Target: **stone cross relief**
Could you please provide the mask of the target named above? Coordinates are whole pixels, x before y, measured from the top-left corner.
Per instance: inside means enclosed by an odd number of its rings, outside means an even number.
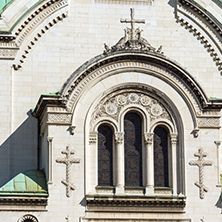
[[[194,154],[195,157],[198,157],[198,160],[193,160],[188,163],[193,166],[198,166],[199,168],[199,182],[195,182],[195,184],[200,190],[200,198],[203,199],[204,199],[204,196],[205,192],[208,192],[208,188],[204,185],[204,167],[207,166],[211,166],[213,162],[212,161],[208,161],[203,158],[207,157],[207,153],[203,151],[203,148],[199,148],[197,153]]]
[[[80,163],[80,159],[75,159],[70,156],[75,154],[74,150],[70,150],[70,147],[68,146],[67,145],[66,150],[61,151],[61,153],[66,155],[66,157],[64,158],[57,158],[56,161],[58,163],[64,163],[66,166],[66,180],[63,179],[61,182],[66,186],[66,196],[69,197],[70,197],[72,189],[73,190],[75,190],[75,186],[71,183],[71,165],[74,163]]]

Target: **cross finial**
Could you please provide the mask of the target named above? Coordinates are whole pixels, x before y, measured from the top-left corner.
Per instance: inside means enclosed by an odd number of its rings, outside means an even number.
[[[130,12],[131,20],[127,19],[120,19],[120,22],[123,23],[130,23],[131,25],[131,33],[132,37],[135,30],[135,23],[145,23],[145,21],[143,18],[142,20],[136,19],[134,17],[134,10],[135,12],[134,8],[130,8]]]

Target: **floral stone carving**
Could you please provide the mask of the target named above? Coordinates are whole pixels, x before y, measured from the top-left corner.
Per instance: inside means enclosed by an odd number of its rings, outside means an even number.
[[[116,120],[117,122],[119,115],[120,111],[126,106],[133,105],[140,106],[146,109],[149,114],[150,114],[150,118],[151,122],[159,118],[163,118],[166,119],[171,120],[171,118],[165,107],[161,104],[155,99],[149,96],[142,92],[134,90],[128,90],[130,91],[126,92],[123,90],[116,93],[113,93],[106,97],[102,100],[100,102],[95,109],[92,116],[91,124],[95,123],[98,119],[105,117],[110,117]]]

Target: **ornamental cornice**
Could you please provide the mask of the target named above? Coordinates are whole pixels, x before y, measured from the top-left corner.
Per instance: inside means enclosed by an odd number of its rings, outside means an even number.
[[[221,75],[222,75],[222,60],[221,56],[222,52],[222,27],[220,23],[210,14],[199,5],[197,5],[194,1],[190,0],[178,0],[178,6],[176,9],[176,17],[178,22],[197,38],[211,56]]]
[[[45,1],[29,13],[27,17],[22,19],[19,25],[14,25],[9,32],[13,32],[14,33],[9,35],[3,34],[0,36],[0,59],[15,59],[19,48],[27,37],[29,35],[31,35],[30,39],[28,41],[25,46],[21,48],[21,51],[18,56],[19,57],[14,65],[15,70],[21,68],[24,61],[27,57],[31,50],[40,38],[52,27],[60,21],[61,21],[68,16],[68,10],[67,8],[68,4],[68,0],[49,0]],[[16,45],[17,49],[16,51],[11,49],[8,43]],[[51,20],[45,25],[44,20],[52,15],[53,15]],[[7,51],[13,51],[10,53],[1,53],[3,51],[2,47],[7,49]],[[29,34],[35,31],[33,30],[37,30],[35,34]],[[60,10],[60,14],[55,13]],[[17,31],[13,31],[14,28]]]

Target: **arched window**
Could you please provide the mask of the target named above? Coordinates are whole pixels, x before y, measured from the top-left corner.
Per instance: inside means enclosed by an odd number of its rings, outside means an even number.
[[[139,115],[135,113],[127,113],[124,118],[124,142],[125,164],[125,186],[142,186],[142,123],[141,119]]]
[[[154,131],[154,186],[157,187],[167,187],[169,186],[168,169],[168,134],[166,130],[162,127],[156,127],[156,129]]]
[[[113,133],[110,127],[106,125],[101,125],[98,129],[98,185],[101,186],[112,186],[113,184]]]

